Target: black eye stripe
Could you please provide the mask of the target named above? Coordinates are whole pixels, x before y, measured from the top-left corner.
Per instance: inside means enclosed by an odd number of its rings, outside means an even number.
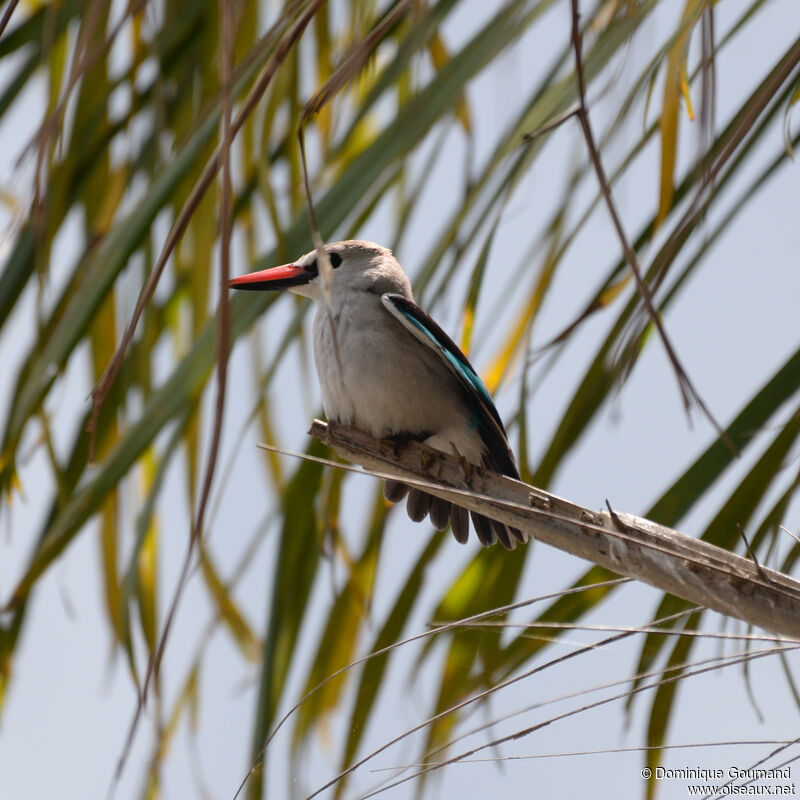
[[[329,256],[332,268],[336,269],[336,268],[340,266],[342,262],[342,256],[337,253],[331,253]],[[318,275],[318,264],[315,258],[306,268],[307,271]]]

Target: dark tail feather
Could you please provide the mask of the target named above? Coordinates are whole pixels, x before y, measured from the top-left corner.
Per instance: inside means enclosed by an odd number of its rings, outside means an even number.
[[[450,513],[451,505],[448,501],[432,496],[430,503],[430,518],[432,523],[436,529],[441,531],[446,529],[450,519]]]
[[[490,546],[496,541],[494,532],[490,520],[474,512],[469,512],[478,537],[482,545],[486,546]]]
[[[469,537],[469,517],[467,509],[453,505],[450,512],[451,527],[453,535],[458,542],[462,544],[466,544]]]
[[[519,530],[515,528],[508,528],[516,540],[523,544],[527,544],[528,540],[528,535]]]
[[[413,521],[418,522],[422,521],[426,516],[430,510],[431,496],[426,493],[414,488],[410,488],[408,493],[407,508],[407,512],[409,516]]]
[[[479,540],[483,546],[489,546],[498,541],[508,550],[514,550],[516,542],[527,543],[528,537],[517,529],[492,520],[433,496],[395,480],[387,479],[384,486],[384,496],[389,502],[398,503],[408,494],[407,511],[409,516],[414,522],[419,522],[429,515],[432,523],[437,530],[445,530],[449,521],[455,540],[464,545],[469,539],[469,521],[470,515]]]
[[[509,527],[502,523],[492,520],[491,525],[493,531],[499,541],[506,550],[513,550],[516,545],[516,541],[513,537]]]
[[[386,479],[384,486],[384,496],[389,502],[396,503],[403,499],[406,495],[408,491],[408,486],[395,480]]]

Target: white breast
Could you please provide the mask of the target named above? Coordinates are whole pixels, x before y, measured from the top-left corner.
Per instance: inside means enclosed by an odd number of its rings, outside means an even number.
[[[471,462],[479,464],[485,448],[476,430],[462,389],[455,377],[433,351],[421,344],[385,310],[378,294],[359,292],[337,297],[332,312],[322,304],[318,306],[313,333],[315,362],[320,381],[324,407],[329,420],[352,424],[377,438],[400,434],[428,434],[428,442],[431,446],[461,455]]]

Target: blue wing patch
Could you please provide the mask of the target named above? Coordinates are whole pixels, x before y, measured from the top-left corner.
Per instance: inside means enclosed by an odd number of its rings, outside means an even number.
[[[483,466],[497,473],[519,479],[519,474],[502,422],[489,393],[465,355],[436,322],[409,299],[400,294],[386,293],[381,295],[381,302],[387,310],[400,324],[405,331],[436,354],[457,379],[463,389],[472,414],[472,425],[486,447],[482,460]],[[473,513],[472,519],[480,540],[486,545],[499,539],[507,549],[513,549],[514,540],[527,541],[527,537],[517,530]],[[398,330],[398,336],[404,335]]]
[[[477,413],[475,427],[480,428],[482,437],[499,461],[497,466],[502,473],[516,477],[517,470],[509,449],[503,424],[488,391],[468,360],[455,343],[439,326],[436,322],[414,303],[402,295],[388,293],[380,296],[385,309],[423,344],[437,351],[474,399]]]
[[[448,335],[446,342],[441,339],[442,330],[432,331],[429,326],[424,325],[421,320],[410,314],[405,308],[396,308],[425,338],[424,343],[430,347],[431,343],[445,358],[457,375],[477,392],[490,409],[494,411],[494,404],[488,391],[469,362]],[[390,303],[395,304],[392,295],[384,295]]]

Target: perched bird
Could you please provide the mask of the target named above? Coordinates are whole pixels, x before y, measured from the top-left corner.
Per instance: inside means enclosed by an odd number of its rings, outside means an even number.
[[[501,419],[485,387],[464,354],[432,318],[415,305],[408,278],[389,249],[367,241],[342,241],[324,246],[333,269],[328,299],[323,288],[316,250],[289,264],[245,275],[229,281],[232,288],[247,290],[288,290],[315,300],[318,306],[313,328],[314,357],[328,420],[350,424],[376,438],[421,441],[435,449],[463,457],[468,462],[514,478],[519,476]],[[468,510],[391,479],[387,480],[383,491],[388,501],[397,502],[407,494],[407,513],[416,522],[429,515],[436,529],[445,530],[449,521],[455,538],[464,544],[469,536]],[[522,532],[472,512],[472,522],[483,546],[499,540],[508,550],[528,539]]]

